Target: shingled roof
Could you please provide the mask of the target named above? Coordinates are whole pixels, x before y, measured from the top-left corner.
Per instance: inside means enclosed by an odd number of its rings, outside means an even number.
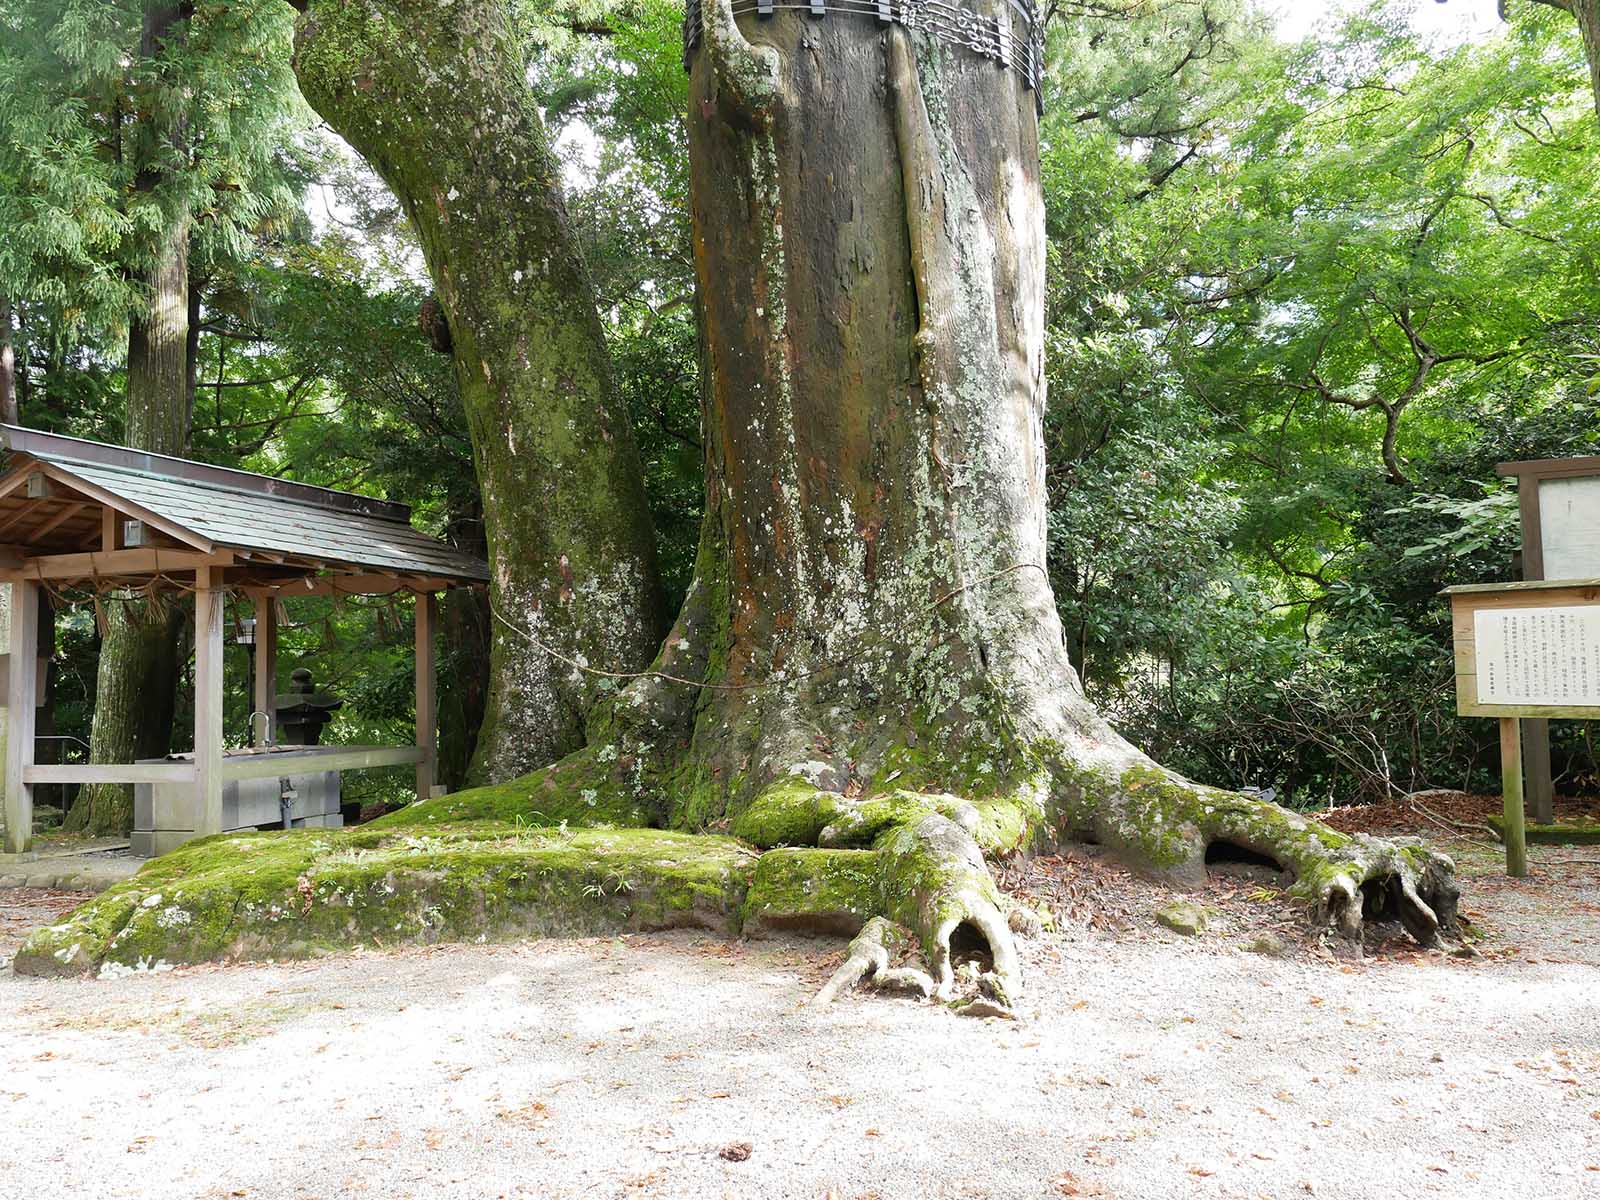
[[[103,506],[142,520],[176,542],[206,553],[227,550],[322,568],[379,571],[474,583],[488,580],[488,564],[412,527],[409,506],[247,472],[1,424],[0,441],[9,452],[5,476],[0,479],[0,543],[18,540],[12,530],[28,515],[18,510],[39,503],[15,484],[35,470],[49,477],[59,511],[45,516],[35,525],[29,548],[57,552],[96,548],[100,534],[100,512]]]

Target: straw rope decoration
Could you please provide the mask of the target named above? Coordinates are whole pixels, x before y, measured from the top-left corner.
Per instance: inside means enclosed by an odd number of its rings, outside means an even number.
[[[753,15],[769,20],[780,11],[806,12],[816,20],[837,14],[873,17],[880,25],[897,24],[909,30],[922,32],[946,44],[956,46],[1018,73],[1026,89],[1034,92],[1037,113],[1043,115],[1041,85],[1043,58],[1043,32],[1032,0],[1005,0],[998,17],[991,19],[950,0],[756,0],[732,0],[734,17]],[[704,37],[703,0],[687,0],[683,31],[684,69],[691,69],[693,54]]]

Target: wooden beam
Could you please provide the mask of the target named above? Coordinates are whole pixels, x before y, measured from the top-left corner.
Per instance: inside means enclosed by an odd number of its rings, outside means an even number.
[[[141,548],[98,552],[89,552],[55,555],[42,555],[29,558],[23,566],[0,573],[0,582],[27,580],[69,580],[188,572],[230,565],[234,560],[233,552],[199,553],[191,550]]]
[[[4,807],[6,821],[4,848],[8,853],[24,853],[32,844],[33,808],[31,786],[25,778],[26,771],[33,765],[36,728],[37,673],[28,669],[10,670],[7,691],[7,728]],[[38,652],[39,588],[37,584],[26,581],[12,584],[10,602],[10,654],[12,664],[33,663]]]
[[[109,553],[117,550],[119,515],[115,509],[108,505],[101,505],[101,553]]]
[[[1507,874],[1519,878],[1527,875],[1520,722],[1516,717],[1505,717],[1500,719],[1500,735],[1504,823],[1503,834],[1506,852]]]
[[[284,750],[254,755],[237,754],[222,760],[221,777],[226,782],[259,778],[330,771],[356,770],[408,765],[418,762],[420,753],[416,747],[373,747],[353,746],[348,748],[334,747],[307,747],[303,753],[295,753]]]
[[[23,770],[23,780],[29,784],[50,783],[73,784],[123,783],[193,783],[196,778],[196,769],[191,763],[167,763],[34,765]]]
[[[14,512],[0,520],[0,535],[8,533],[13,527],[18,525],[27,517],[33,513],[33,505],[25,503]]]
[[[0,479],[0,499],[8,496],[24,487],[28,477],[37,468],[32,460],[28,460]]]
[[[266,713],[269,717],[267,742],[276,740],[277,641],[276,603],[271,596],[257,595],[254,599],[255,629],[256,642],[253,650],[255,671],[253,706],[252,711]],[[251,721],[252,740],[258,745],[263,744],[256,723]]]
[[[117,495],[52,464],[40,462],[34,467],[71,489],[101,504],[115,508],[118,512],[141,520],[181,542],[204,553],[211,553],[216,548],[211,541],[142,506]]]
[[[271,583],[250,583],[243,587],[248,594],[271,594],[291,598],[303,596],[386,595],[404,592],[429,593],[447,590],[464,582],[440,577],[393,577],[362,573],[358,574],[294,578]]]
[[[71,519],[88,506],[88,501],[74,501],[68,503],[61,512],[57,514],[32,531],[28,538],[29,542],[37,542]]]
[[[420,756],[416,769],[416,788],[419,801],[431,798],[437,765],[437,679],[435,637],[437,621],[437,600],[433,593],[425,592],[417,595],[415,611],[415,736]]]
[[[196,771],[195,806],[195,833],[200,836],[222,832],[224,664],[222,618],[224,594],[219,587],[220,571],[211,566],[196,570],[195,629],[194,759]]]
[[[1503,474],[1518,474],[1505,468],[1525,468],[1518,478],[1519,515],[1521,528],[1522,576],[1524,581],[1545,581],[1545,570],[1540,489],[1544,471],[1552,469],[1552,463],[1503,463],[1496,469]],[[1548,719],[1536,717],[1526,720],[1521,733],[1525,750],[1526,791],[1538,821],[1545,823],[1553,821],[1553,778],[1551,766]],[[1589,468],[1600,466],[1600,460],[1587,459]]]

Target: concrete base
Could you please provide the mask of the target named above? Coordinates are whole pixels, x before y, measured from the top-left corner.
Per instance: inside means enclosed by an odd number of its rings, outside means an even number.
[[[289,808],[290,828],[338,828],[344,825],[340,811],[341,777],[338,771],[320,771],[242,780],[224,784],[222,798],[222,832],[282,827],[285,786],[292,795]],[[163,855],[197,836],[196,790],[188,783],[135,784],[134,827],[129,839],[133,853],[148,857]],[[301,756],[339,752],[339,747],[285,748],[283,754]]]

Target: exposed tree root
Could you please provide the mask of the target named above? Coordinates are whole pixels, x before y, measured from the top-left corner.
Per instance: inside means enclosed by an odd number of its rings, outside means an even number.
[[[880,990],[909,993],[924,999],[931,997],[936,991],[936,985],[929,973],[912,968],[897,968],[890,966],[895,953],[906,941],[906,933],[886,917],[872,917],[850,944],[846,959],[810,1003],[818,1007],[828,1005],[842,993],[866,981]]]

